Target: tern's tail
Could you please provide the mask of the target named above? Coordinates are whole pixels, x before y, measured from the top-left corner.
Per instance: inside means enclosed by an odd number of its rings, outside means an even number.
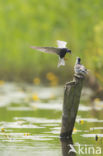
[[[59,60],[58,67],[62,66],[60,65],[65,66],[65,62],[63,57],[62,60],[60,57]]]

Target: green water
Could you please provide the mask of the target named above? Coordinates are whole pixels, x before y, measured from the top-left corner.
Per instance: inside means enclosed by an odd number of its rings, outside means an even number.
[[[63,97],[63,87],[57,87],[53,88],[45,87],[37,87],[30,85],[15,84],[11,83],[6,83],[0,87],[0,156],[41,156],[56,156],[79,155],[102,155],[102,151],[103,141],[103,118],[102,114],[103,110],[103,102],[96,100],[92,104],[89,99],[89,95],[91,94],[91,91],[87,89],[84,90],[82,95],[79,109],[77,117],[73,134],[72,140],[60,140],[59,136],[60,132],[61,124],[62,109]],[[73,145],[77,153],[70,152]],[[80,154],[79,152],[79,147],[83,148]],[[91,152],[89,148],[89,147],[92,147]],[[96,134],[98,138],[96,142]],[[99,149],[97,152],[97,147]]]

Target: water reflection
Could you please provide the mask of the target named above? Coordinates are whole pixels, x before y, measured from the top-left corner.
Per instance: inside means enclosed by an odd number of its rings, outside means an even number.
[[[66,139],[66,138],[64,139],[64,138],[62,138],[60,140],[61,141],[61,148],[62,148],[62,156],[76,156],[76,154],[75,151],[73,152],[73,141],[72,138]],[[74,150],[76,150],[74,149]]]

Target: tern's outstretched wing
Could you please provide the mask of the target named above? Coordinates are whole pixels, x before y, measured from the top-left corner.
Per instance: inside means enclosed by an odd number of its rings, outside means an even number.
[[[59,48],[51,47],[39,47],[33,46],[30,48],[38,50],[42,52],[49,53],[54,53],[59,54],[60,50]]]
[[[57,41],[58,48],[66,48],[67,42],[58,40]]]

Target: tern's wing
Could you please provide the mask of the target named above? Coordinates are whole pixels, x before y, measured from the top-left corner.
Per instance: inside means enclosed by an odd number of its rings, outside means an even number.
[[[60,50],[59,48],[51,47],[39,47],[33,46],[30,48],[38,50],[42,52],[49,53],[54,53],[59,54]]]
[[[58,40],[57,41],[58,48],[66,48],[67,42]]]

